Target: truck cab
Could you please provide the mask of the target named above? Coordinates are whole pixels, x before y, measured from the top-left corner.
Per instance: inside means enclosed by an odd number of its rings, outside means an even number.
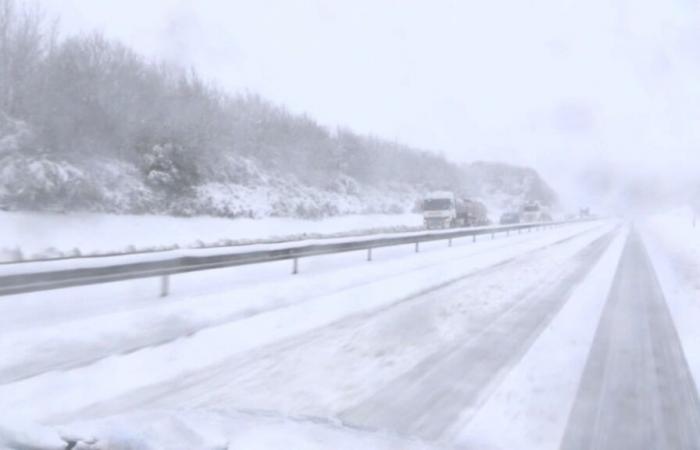
[[[456,216],[456,200],[453,192],[441,191],[437,191],[429,194],[424,198],[422,205],[424,224],[427,229],[441,228],[448,228],[453,226]]]

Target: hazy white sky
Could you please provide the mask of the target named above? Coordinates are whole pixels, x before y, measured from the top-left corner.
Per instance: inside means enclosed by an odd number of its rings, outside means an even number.
[[[48,12],[60,14],[64,32],[101,30],[147,55],[192,65],[205,75],[231,91],[248,89],[298,112],[306,112],[327,126],[346,125],[355,130],[441,152],[456,161],[497,160],[532,165],[572,197],[581,182],[601,185],[624,174],[637,181],[650,184],[693,176],[700,167],[700,7],[696,0],[488,0],[382,0],[324,1],[319,0],[40,0]]]

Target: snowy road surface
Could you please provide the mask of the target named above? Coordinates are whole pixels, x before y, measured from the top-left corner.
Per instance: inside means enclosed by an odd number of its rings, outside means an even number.
[[[541,330],[558,311],[574,287],[585,275],[610,242],[611,235],[604,235],[577,254],[566,268],[560,272],[554,282],[548,280],[532,287],[489,321],[481,323],[471,336],[457,343],[454,348],[447,348],[427,358],[408,372],[386,386],[366,401],[342,413],[341,417],[349,422],[393,430],[402,434],[417,434],[429,440],[439,439],[455,420],[460,419],[460,413],[466,409],[477,410],[489,386],[527,350]],[[470,280],[465,280],[460,289],[470,290]]]
[[[79,438],[100,441],[85,448],[123,449],[113,430],[126,434],[128,443],[145,439],[154,448],[238,448],[280,448],[289,438],[267,439],[268,446],[249,446],[262,433],[270,437],[282,429],[324,438],[305,448],[372,448],[577,449],[698,448],[700,444],[700,408],[693,376],[699,366],[689,327],[679,314],[684,283],[670,276],[682,246],[672,246],[673,227],[644,229],[642,234],[616,222],[575,225],[545,232],[446,247],[428,245],[420,255],[393,248],[375,255],[375,262],[365,264],[352,255],[310,260],[299,277],[290,277],[273,265],[207,274],[205,286],[185,277],[174,298],[119,297],[130,291],[119,284],[110,294],[85,288],[75,299],[67,289],[52,300],[45,295],[21,296],[0,304],[0,321],[8,326],[0,332],[0,352],[8,357],[0,362],[0,410]],[[0,443],[9,417],[0,413]],[[645,251],[646,241],[653,243],[653,259]],[[687,309],[690,322],[700,314]],[[144,430],[144,421],[159,425]]]

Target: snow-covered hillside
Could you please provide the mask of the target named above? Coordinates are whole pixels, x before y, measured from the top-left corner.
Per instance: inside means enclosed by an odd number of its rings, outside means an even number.
[[[533,201],[552,209],[558,207],[558,197],[554,190],[546,183],[534,169],[501,163],[483,162],[475,162],[464,167],[466,190],[469,195],[483,201],[487,206],[492,214],[504,211],[517,211],[523,203]]]
[[[229,156],[220,161],[217,172],[188,189],[174,194],[161,188],[171,174],[155,170],[145,173],[143,168],[128,162],[106,157],[77,160],[61,159],[33,148],[33,137],[25,123],[10,120],[10,126],[0,130],[8,133],[0,137],[0,205],[6,209],[21,210],[25,209],[54,212],[105,212],[119,214],[159,214],[184,216],[207,215],[234,218],[288,217],[315,218],[352,214],[404,213],[413,210],[420,190],[409,185],[386,185],[379,187],[362,185],[350,177],[344,176],[329,180],[324,187],[314,186],[290,174],[263,169],[259,163],[250,158]]]
[[[232,153],[218,156],[196,169],[185,167],[195,163],[170,144],[156,145],[146,150],[142,158],[119,158],[107,155],[78,156],[69,154],[61,156],[42,147],[33,128],[25,122],[0,114],[0,209],[51,212],[97,212],[117,214],[153,214],[187,216],[206,215],[233,218],[291,217],[300,218],[316,218],[355,214],[397,214],[415,212],[420,199],[427,191],[439,188],[460,190],[483,201],[490,207],[493,219],[500,211],[518,206],[525,200],[534,199],[551,206],[557,197],[532,169],[485,163],[477,163],[461,168],[444,161],[437,163],[427,156],[418,156],[426,161],[425,166],[411,160],[417,156],[410,149],[390,152],[391,159],[366,162],[368,172],[384,171],[393,164],[411,167],[410,176],[369,181],[360,173],[354,177],[342,172],[328,173],[323,181],[313,181],[280,168],[278,164],[263,164],[258,158]],[[354,156],[343,156],[340,167],[352,163]],[[455,185],[451,178],[456,178],[460,184]]]

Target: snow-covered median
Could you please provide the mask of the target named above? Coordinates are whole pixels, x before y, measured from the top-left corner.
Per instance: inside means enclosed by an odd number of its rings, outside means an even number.
[[[405,231],[422,226],[422,218],[419,214],[373,215],[353,215],[333,217],[320,220],[308,220],[283,218],[245,219],[231,219],[208,217],[189,217],[116,215],[88,213],[62,214],[11,212],[0,211],[0,262],[10,262],[23,260],[44,259],[103,254],[118,254],[139,251],[151,251],[176,248],[199,248],[204,246],[229,245],[269,240],[284,240],[348,234],[354,232],[389,231]]]

